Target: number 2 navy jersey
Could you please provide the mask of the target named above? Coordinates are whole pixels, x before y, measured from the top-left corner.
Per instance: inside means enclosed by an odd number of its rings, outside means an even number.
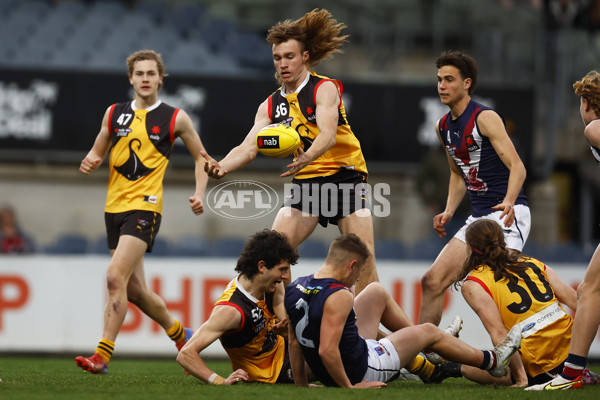
[[[109,160],[110,172],[108,186],[107,199],[105,211],[109,213],[119,213],[134,210],[142,210],[162,213],[163,180],[172,150],[175,137],[174,128],[175,120],[179,110],[159,101],[147,109],[140,109],[135,107],[135,102],[131,101],[112,105],[109,112],[108,125],[112,141]]]
[[[480,217],[492,213],[491,207],[501,203],[506,194],[510,172],[499,157],[488,138],[481,133],[477,123],[477,117],[481,111],[492,109],[471,100],[462,114],[458,119],[452,120],[450,112],[441,118],[439,124],[439,130],[441,138],[450,156],[461,170],[470,199],[474,217]],[[526,197],[521,190],[515,204],[528,205]]]
[[[467,279],[478,283],[492,298],[496,304],[506,329],[509,330],[518,323],[524,329],[520,352],[526,372],[531,378],[553,369],[563,362],[568,355],[572,329],[572,318],[562,309],[548,280],[546,273],[546,266],[539,260],[527,257],[519,259],[520,264],[528,267],[525,271],[513,275],[517,280],[511,281],[505,278],[496,282],[492,269],[485,265],[479,267],[470,273]]]
[[[321,323],[325,301],[330,295],[339,290],[350,290],[336,279],[316,279],[311,275],[306,277],[301,277],[286,287],[285,300],[285,306],[296,337],[301,347],[306,362],[317,379],[322,383],[329,386],[338,386],[329,374],[319,355]],[[358,333],[358,329],[355,323],[356,317],[353,308],[346,319],[339,346],[340,355],[347,375],[352,385],[361,382],[368,368],[368,349],[365,341]]]

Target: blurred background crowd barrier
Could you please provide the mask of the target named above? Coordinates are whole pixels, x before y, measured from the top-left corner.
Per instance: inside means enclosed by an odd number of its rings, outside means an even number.
[[[600,2],[595,0],[548,1],[490,0],[342,0],[281,2],[272,0],[126,1],[99,1],[0,0],[0,204],[11,208],[28,243],[27,252],[51,254],[106,254],[103,215],[107,171],[104,166],[87,178],[76,171],[97,134],[104,110],[111,104],[132,98],[124,59],[133,51],[148,47],[162,53],[169,75],[160,96],[168,104],[185,109],[191,116],[209,153],[218,159],[246,135],[259,104],[276,88],[270,50],[264,39],[267,29],[278,20],[298,18],[315,7],[326,8],[346,26],[350,38],[342,53],[316,67],[317,72],[342,80],[350,124],[361,142],[370,172],[369,184],[387,183],[390,214],[374,220],[378,258],[433,260],[446,240],[435,237],[430,218],[444,206],[447,188],[448,166],[434,132],[435,121],[448,111],[437,99],[435,59],[443,49],[468,50],[479,62],[479,82],[475,98],[500,111],[529,173],[525,190],[530,199],[533,226],[525,252],[548,261],[587,262],[600,238],[600,175],[588,149],[571,83],[600,66]],[[248,235],[271,225],[274,214],[254,220],[228,220],[207,209],[205,215],[193,218],[186,201],[193,190],[193,165],[183,146],[177,145],[165,182],[165,212],[155,256],[236,256]],[[286,181],[278,177],[287,161],[261,158],[228,179],[261,181],[281,193]],[[307,256],[321,257],[337,232],[336,227],[318,230],[300,250]],[[461,209],[450,232],[460,225],[469,209]],[[209,190],[221,182],[210,181]]]

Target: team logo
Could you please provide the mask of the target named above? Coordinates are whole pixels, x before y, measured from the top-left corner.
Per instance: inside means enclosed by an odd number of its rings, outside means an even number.
[[[479,150],[480,148],[476,142],[473,136],[474,135],[466,135],[465,138],[465,142],[467,146],[468,151],[472,152],[473,151]]]
[[[128,128],[116,128],[115,131],[115,136],[120,137],[127,137],[128,135],[132,130]]]
[[[374,348],[374,351],[380,356],[386,353],[385,352],[385,351],[382,346],[378,346]]]
[[[260,218],[269,214],[278,208],[279,197],[276,191],[268,185],[255,181],[244,181],[238,180],[223,183],[214,187],[208,192],[206,202],[209,209],[215,213],[228,219],[245,220]]]
[[[152,204],[157,204],[157,197],[156,195],[153,195],[149,196],[144,196],[143,202],[148,202]]]
[[[258,148],[263,149],[278,149],[280,148],[279,143],[279,138],[276,136],[262,136],[258,138],[257,143]]]

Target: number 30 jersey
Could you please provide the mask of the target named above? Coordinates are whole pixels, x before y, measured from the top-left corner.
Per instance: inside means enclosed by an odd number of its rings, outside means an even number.
[[[550,371],[561,363],[567,358],[569,350],[573,320],[561,307],[548,281],[545,270],[546,266],[539,260],[527,257],[519,259],[520,264],[528,267],[525,271],[514,275],[518,281],[510,282],[505,278],[495,282],[493,270],[487,266],[480,266],[466,278],[480,284],[496,303],[504,324],[507,330],[518,324],[524,329],[520,352],[526,372],[530,377],[534,377],[546,371]]]

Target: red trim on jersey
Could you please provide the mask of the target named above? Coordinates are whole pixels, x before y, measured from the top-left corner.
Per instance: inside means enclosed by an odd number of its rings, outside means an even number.
[[[447,129],[447,119],[449,115],[450,114],[447,114],[443,116],[440,121],[440,127],[439,125],[440,131],[440,135],[442,130]]]
[[[226,332],[225,333],[225,334],[239,332],[243,329],[245,322],[245,316],[243,311],[240,306],[234,303],[227,301],[221,301],[223,302],[219,302],[215,303],[215,306],[220,305],[224,305],[233,307],[239,311],[241,315],[242,320],[240,326],[237,330],[233,330]]]
[[[175,109],[175,110],[170,123],[170,141],[173,142],[175,141],[175,134],[174,129],[176,117],[178,114],[180,110],[181,109]]]
[[[348,289],[348,287],[340,283],[332,283],[329,287],[333,289],[342,288]]]
[[[491,297],[493,298],[491,292],[486,284],[478,278],[470,276],[469,276],[465,279],[467,280],[471,280],[479,284],[490,296]]]
[[[313,95],[313,99],[315,106],[317,103],[316,98],[316,94],[319,87],[322,84],[329,81],[333,83],[337,88],[339,93],[340,99],[338,106],[338,109],[341,108],[342,102],[343,85],[342,85],[341,81],[332,79],[324,79],[322,80],[316,84]]]
[[[109,136],[111,136],[112,138],[111,125],[113,112],[116,106],[116,104],[113,104],[110,108],[108,119],[108,124]]]
[[[272,116],[272,96],[271,94],[268,98],[268,115],[270,120],[273,121]]]

